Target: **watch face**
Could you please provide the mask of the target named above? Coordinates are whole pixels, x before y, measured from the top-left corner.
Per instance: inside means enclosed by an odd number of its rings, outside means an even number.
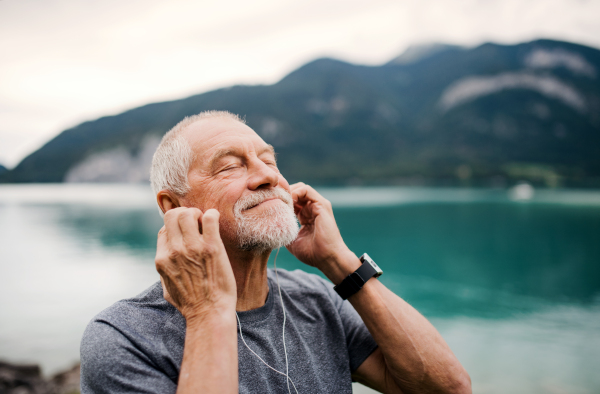
[[[376,277],[374,278],[381,276],[383,272],[379,266],[375,263],[373,259],[371,259],[369,255],[365,253],[361,257],[361,261],[365,261],[369,263],[371,266],[376,272],[376,274],[372,277]]]

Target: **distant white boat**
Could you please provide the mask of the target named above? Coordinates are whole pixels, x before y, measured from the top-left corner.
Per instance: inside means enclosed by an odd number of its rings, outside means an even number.
[[[527,183],[523,182],[524,183],[520,183],[509,189],[508,193],[511,200],[520,201],[524,201],[532,199],[535,193],[533,186]]]

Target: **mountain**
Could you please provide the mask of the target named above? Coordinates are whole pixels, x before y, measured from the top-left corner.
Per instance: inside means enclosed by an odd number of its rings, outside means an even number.
[[[315,184],[400,184],[413,183],[447,185],[506,185],[522,180],[544,186],[600,187],[600,49],[546,39],[516,45],[485,44],[472,49],[444,46],[415,50],[380,66],[356,65],[328,58],[315,60],[294,71],[275,84],[267,86],[233,86],[174,101],[150,104],[119,114],[83,123],[62,133],[25,159],[13,170],[0,175],[3,182],[120,181],[139,181],[147,179],[149,161],[160,136],[185,116],[211,109],[228,110],[246,117],[247,123],[276,148],[282,173],[291,181],[301,180]]]
[[[442,52],[462,50],[463,49],[459,46],[437,43],[430,43],[432,44],[414,45],[410,46],[399,56],[388,62],[387,65],[404,65],[414,63]]]
[[[4,167],[4,166],[0,164],[0,174],[2,174],[2,173],[7,171],[6,167]]]

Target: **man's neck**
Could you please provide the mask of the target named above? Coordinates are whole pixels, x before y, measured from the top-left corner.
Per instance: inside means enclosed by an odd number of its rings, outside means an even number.
[[[243,251],[226,249],[232,267],[236,282],[237,288],[237,298],[236,311],[245,311],[258,308],[265,304],[269,291],[267,275],[267,263],[270,255],[270,251],[259,254]]]

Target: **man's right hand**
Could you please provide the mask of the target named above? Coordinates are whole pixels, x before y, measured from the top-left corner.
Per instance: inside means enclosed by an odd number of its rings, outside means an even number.
[[[164,218],[165,226],[159,231],[157,244],[156,267],[166,291],[165,298],[179,310],[186,319],[186,333],[183,357],[178,382],[177,393],[238,393],[237,327],[235,316],[237,293],[235,278],[224,246],[219,233],[219,212],[213,209],[208,210],[203,214],[199,209],[179,207],[167,211]]]
[[[163,289],[167,288],[164,297],[179,310],[189,323],[194,320],[201,320],[212,312],[234,312],[237,299],[236,283],[228,257],[219,232],[219,212],[211,208],[204,213],[196,208],[178,207],[167,211],[164,218],[164,225],[158,233],[157,250],[155,262],[163,284]]]

